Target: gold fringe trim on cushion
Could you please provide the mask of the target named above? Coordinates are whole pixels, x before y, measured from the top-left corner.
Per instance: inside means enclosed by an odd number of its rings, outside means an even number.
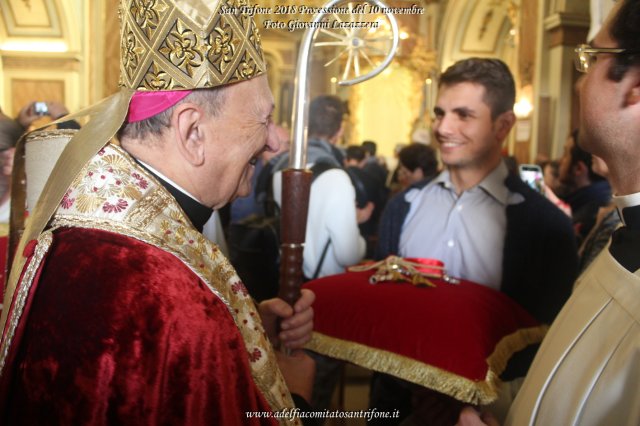
[[[345,361],[379,372],[388,374],[418,385],[443,393],[461,401],[476,405],[485,405],[497,400],[500,383],[499,375],[503,372],[510,357],[530,344],[540,343],[546,333],[548,326],[540,326],[519,330],[502,338],[491,355],[487,358],[488,370],[484,381],[475,381],[408,357],[384,350],[314,332],[311,340],[305,348],[327,356]]]
[[[512,334],[504,336],[499,342],[491,355],[487,359],[487,363],[489,367],[489,372],[493,371],[498,376],[503,372],[513,354],[526,348],[527,346],[541,342],[545,336],[548,330],[548,325],[541,325],[539,326],[520,329]]]

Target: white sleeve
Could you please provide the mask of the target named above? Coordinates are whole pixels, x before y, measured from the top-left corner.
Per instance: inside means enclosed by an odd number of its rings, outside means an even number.
[[[282,171],[277,171],[272,178],[272,188],[274,200],[280,209],[282,205]]]
[[[366,244],[364,239],[360,234],[359,228],[357,223],[355,191],[349,177],[343,170],[337,169],[325,172],[315,180],[323,190],[322,199],[323,209],[326,216],[325,226],[331,239],[331,243],[336,262],[343,267],[352,265],[360,261],[364,256],[366,249]]]

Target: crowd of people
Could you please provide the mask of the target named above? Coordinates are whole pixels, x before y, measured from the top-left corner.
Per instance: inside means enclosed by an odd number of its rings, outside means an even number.
[[[313,292],[304,289],[293,307],[277,296],[278,230],[267,244],[247,228],[274,227],[282,201],[282,173],[289,165],[289,132],[272,121],[274,101],[268,86],[263,52],[238,32],[237,69],[222,74],[212,62],[199,65],[212,77],[186,79],[182,63],[168,65],[166,86],[149,85],[149,67],[122,64],[124,86],[70,141],[38,206],[34,206],[10,269],[3,305],[0,362],[0,423],[8,424],[136,424],[273,424],[278,418],[248,418],[245,413],[327,409],[339,377],[340,362],[303,350],[313,331]],[[504,158],[504,144],[514,125],[515,80],[507,65],[497,58],[460,59],[441,74],[429,141],[402,145],[393,171],[377,153],[375,140],[343,146],[346,105],[338,96],[321,95],[309,103],[307,167],[312,173],[302,271],[305,281],[338,274],[364,259],[383,259],[390,255],[442,260],[450,275],[503,292],[550,330],[542,343],[515,354],[501,376],[515,397],[501,413],[494,407],[469,407],[447,395],[416,390],[416,386],[380,372],[372,376],[369,406],[378,410],[400,410],[397,424],[581,424],[588,425],[639,424],[640,391],[636,378],[640,345],[640,149],[636,141],[640,119],[640,0],[619,0],[591,45],[578,47],[580,126],[567,139],[562,158],[540,164],[545,179],[541,192],[526,184]],[[41,116],[34,102],[25,106],[14,120],[0,111],[0,222],[8,223],[13,149],[23,133]],[[47,102],[47,113],[55,120],[69,113],[61,103]],[[193,9],[171,3],[172,12],[187,18]],[[245,29],[240,13],[224,13],[224,17]],[[79,129],[77,121],[69,120],[57,126]],[[190,18],[189,23],[197,31],[201,23]],[[259,256],[242,258],[248,250]],[[122,21],[135,22],[126,12]]]

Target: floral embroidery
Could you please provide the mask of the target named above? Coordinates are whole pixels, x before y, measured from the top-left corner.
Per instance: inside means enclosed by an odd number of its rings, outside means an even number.
[[[245,286],[216,246],[212,244],[194,229],[175,202],[164,205],[164,198],[168,197],[151,177],[139,169],[121,153],[120,148],[108,145],[78,175],[63,199],[56,218],[64,223],[79,221],[84,225],[95,218],[99,228],[111,229],[111,222],[128,226],[131,219],[137,225],[143,220],[145,228],[161,239],[161,243],[155,240],[151,244],[167,247],[193,269],[230,308],[235,321],[245,341],[247,357],[257,381],[276,406],[286,406],[290,403],[278,397],[285,388],[280,375],[274,380],[273,372],[277,370],[277,364],[272,353],[265,333]],[[154,210],[155,204],[150,204],[150,200],[162,200],[158,205],[159,210]],[[114,228],[120,233],[122,228]],[[288,399],[285,391],[283,399]]]
[[[194,75],[194,68],[198,68],[203,61],[203,56],[199,49],[204,48],[197,36],[191,29],[186,27],[179,19],[166,38],[165,44],[159,50],[167,59],[179,69],[191,77]]]
[[[241,79],[245,79],[250,78],[258,71],[257,66],[253,60],[245,55],[242,59],[236,70],[236,74],[237,78]]]
[[[220,27],[215,28],[208,38],[208,42],[211,46],[209,51],[207,57],[220,73],[226,72],[227,65],[228,65],[232,62],[236,48],[234,44],[236,41],[234,38],[233,31],[229,25],[225,25]]]
[[[63,209],[67,209],[71,208],[76,199],[74,198],[70,198],[71,189],[69,189],[65,194],[62,199],[60,204]]]
[[[157,6],[155,0],[150,1],[146,0],[135,0],[131,5],[131,12],[136,22],[141,28],[145,30],[145,34],[149,37],[153,31],[158,27],[160,18],[156,10]]]
[[[136,185],[137,185],[142,189],[147,189],[148,185],[149,185],[147,180],[139,174],[138,173],[134,173],[133,172],[132,177],[137,180]]]
[[[132,32],[129,31],[126,38],[123,38],[121,45],[121,56],[124,67],[129,77],[132,78],[139,65],[139,60],[144,51],[144,49],[136,44],[137,40]]]
[[[118,199],[117,203],[116,204],[112,204],[108,202],[105,202],[103,206],[103,211],[109,213],[118,213],[122,211],[128,207],[128,202],[122,199]]]
[[[254,348],[254,350],[253,351],[249,353],[249,358],[250,362],[254,363],[258,361],[262,357],[262,353],[259,348]]]
[[[154,90],[168,90],[169,88],[178,89],[182,87],[179,84],[175,83],[169,74],[163,71],[154,61],[145,74],[144,85]]]
[[[248,292],[246,288],[241,281],[239,281],[231,285],[232,292],[237,295],[239,293],[246,297],[248,294]]]

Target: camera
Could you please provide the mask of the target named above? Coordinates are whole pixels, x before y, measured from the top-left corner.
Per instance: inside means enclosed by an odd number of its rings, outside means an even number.
[[[34,110],[35,114],[41,116],[48,115],[48,107],[46,103],[47,102],[36,102],[34,106]]]

